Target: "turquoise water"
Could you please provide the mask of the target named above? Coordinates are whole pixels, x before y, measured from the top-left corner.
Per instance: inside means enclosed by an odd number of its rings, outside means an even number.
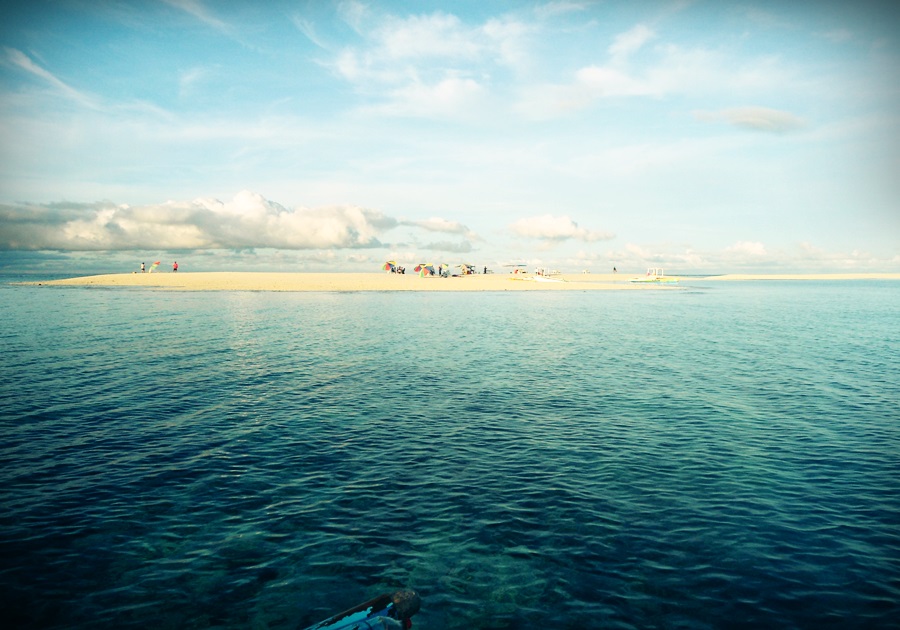
[[[7,625],[38,628],[302,628],[384,591],[413,587],[424,597],[416,628],[537,628],[898,627],[900,597],[900,283],[864,282],[698,283],[672,291],[416,294],[176,293],[134,290],[0,286],[0,602]]]

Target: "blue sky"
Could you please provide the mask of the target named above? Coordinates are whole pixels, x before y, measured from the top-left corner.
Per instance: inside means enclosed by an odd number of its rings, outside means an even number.
[[[0,29],[0,269],[131,271],[143,260],[179,260],[182,270],[368,271],[388,258],[412,265],[421,261],[467,262],[493,268],[513,262],[572,271],[638,270],[659,265],[674,273],[841,271],[900,271],[900,11],[887,2],[511,2],[383,2],[159,0],[63,0],[7,5]]]

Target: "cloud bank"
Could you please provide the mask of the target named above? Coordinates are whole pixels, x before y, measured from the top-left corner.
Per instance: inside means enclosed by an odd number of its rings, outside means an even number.
[[[381,246],[380,235],[399,224],[396,220],[376,211],[352,206],[288,209],[257,194],[244,191],[228,202],[208,199],[140,206],[116,205],[109,201],[89,204],[61,203],[38,205],[0,205],[0,250],[55,250],[88,251],[151,249],[236,249],[260,247],[292,250],[373,248]]]

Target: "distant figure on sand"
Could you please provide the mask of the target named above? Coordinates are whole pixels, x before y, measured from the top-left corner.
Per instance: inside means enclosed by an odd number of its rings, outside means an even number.
[[[617,273],[617,269],[615,266],[613,269],[614,274],[615,273]]]
[[[145,264],[143,261],[141,264],[141,273],[145,273]]]
[[[177,272],[178,270],[178,265],[177,261],[173,263],[173,272]]]

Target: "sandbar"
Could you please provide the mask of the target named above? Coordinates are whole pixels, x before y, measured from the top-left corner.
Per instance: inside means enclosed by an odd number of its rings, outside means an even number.
[[[629,281],[632,276],[621,274],[574,274],[546,278],[529,274],[477,274],[455,277],[420,277],[416,274],[394,274],[382,272],[364,273],[278,273],[256,272],[165,272],[98,275],[30,283],[45,286],[144,287],[152,289],[200,291],[255,291],[322,292],[403,291],[510,291],[607,290],[659,290],[671,289],[677,285],[634,284]]]
[[[138,273],[97,275],[28,283],[43,286],[144,287],[149,289],[195,291],[259,291],[314,292],[411,291],[555,291],[636,290],[676,290],[694,282],[772,280],[868,280],[875,279],[900,280],[900,273],[812,274],[770,274],[764,275],[730,274],[711,276],[680,277],[680,283],[664,284],[630,282],[640,274],[567,274],[544,277],[527,274],[478,274],[456,277],[420,277],[416,274],[394,274],[381,272],[363,273],[173,272],[159,273]]]

